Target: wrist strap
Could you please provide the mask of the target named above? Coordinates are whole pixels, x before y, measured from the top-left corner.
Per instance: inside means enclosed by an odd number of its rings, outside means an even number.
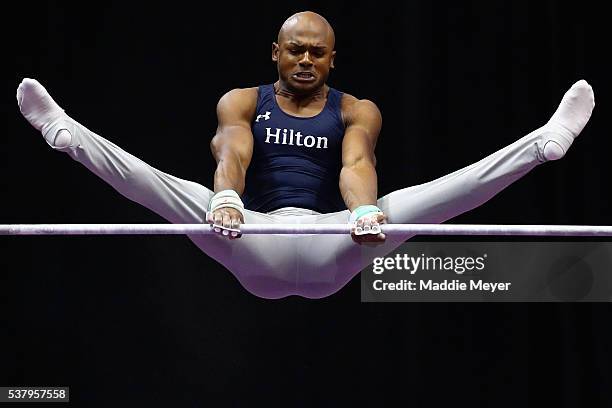
[[[244,216],[244,206],[240,197],[236,191],[232,190],[222,190],[211,197],[209,204],[209,212],[212,212],[218,209],[223,208],[233,208],[237,210]]]
[[[381,213],[382,215],[382,211],[376,206],[372,205],[363,205],[356,208],[352,211],[350,216],[349,219],[349,223],[353,223],[355,222],[362,217],[369,214],[374,213]]]

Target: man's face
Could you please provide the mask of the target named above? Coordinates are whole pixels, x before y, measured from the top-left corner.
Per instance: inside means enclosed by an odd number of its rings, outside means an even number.
[[[333,63],[335,55],[333,34],[330,33],[327,27],[314,24],[302,24],[298,22],[284,30],[279,37],[279,43],[273,43],[272,54],[272,60],[276,61],[280,80],[291,90],[299,94],[307,94],[321,88],[328,78],[330,69],[334,67]]]

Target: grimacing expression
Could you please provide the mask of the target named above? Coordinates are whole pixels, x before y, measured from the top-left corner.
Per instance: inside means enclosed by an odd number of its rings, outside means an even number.
[[[328,79],[330,69],[334,67],[334,59],[335,55],[333,38],[327,30],[314,30],[309,27],[301,30],[299,24],[289,29],[283,35],[279,36],[279,43],[273,43],[272,56],[273,61],[277,62],[279,77],[291,90],[297,93],[309,93],[322,87]]]

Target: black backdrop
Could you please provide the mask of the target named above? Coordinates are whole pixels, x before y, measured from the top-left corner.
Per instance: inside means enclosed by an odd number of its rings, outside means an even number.
[[[611,224],[609,177],[611,171],[609,117],[612,94],[607,58],[609,38],[603,11],[586,2],[563,3],[548,1],[438,3],[417,0],[403,5],[381,2],[258,2],[248,6],[225,2],[194,5],[177,2],[141,5],[121,3],[28,5],[13,14],[4,36],[16,61],[15,71],[4,74],[2,100],[3,124],[0,223],[157,223],[165,220],[123,197],[66,155],[52,151],[19,114],[13,94],[22,77],[37,77],[71,116],[126,150],[168,173],[211,186],[215,164],[208,146],[216,127],[215,104],[228,89],[273,82],[277,71],[270,59],[271,43],[286,16],[307,8],[325,15],[336,29],[338,55],[329,85],[379,104],[385,121],[377,150],[380,195],[444,175],[504,146],[548,120],[566,90],[574,81],[585,77],[594,87],[597,105],[590,123],[564,160],[538,168],[485,205],[452,221],[470,223]],[[549,406],[577,406],[594,397],[594,406],[610,405],[610,305],[602,304],[361,304],[358,278],[332,297],[316,301],[293,297],[275,301],[259,299],[245,291],[226,269],[206,257],[186,237],[8,237],[0,238],[0,314],[1,318],[0,385],[70,385],[74,406],[205,405],[243,405],[263,402],[294,406],[336,405],[341,401],[402,402],[428,407],[443,402],[489,406],[524,406],[537,400]]]

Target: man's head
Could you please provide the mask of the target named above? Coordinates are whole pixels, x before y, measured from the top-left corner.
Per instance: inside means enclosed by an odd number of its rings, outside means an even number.
[[[285,21],[278,34],[277,43],[273,43],[272,50],[272,60],[276,62],[280,81],[290,90],[299,94],[310,94],[323,86],[328,78],[330,69],[334,67],[334,58],[336,53],[334,49],[335,41],[334,31],[325,18],[315,13],[307,11],[294,14]]]

